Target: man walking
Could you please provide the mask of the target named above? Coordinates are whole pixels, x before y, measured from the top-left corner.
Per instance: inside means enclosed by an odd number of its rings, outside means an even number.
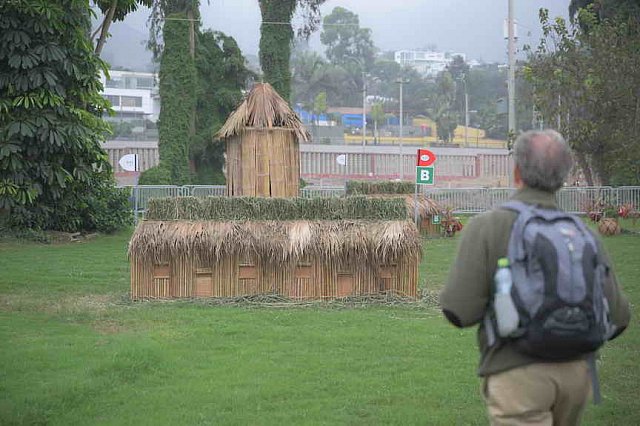
[[[515,209],[500,208],[480,215],[472,219],[463,232],[456,260],[451,269],[448,281],[440,296],[443,313],[449,321],[458,327],[466,327],[479,324],[478,339],[481,358],[478,374],[483,378],[483,393],[492,425],[577,425],[590,395],[592,381],[586,354],[573,355],[566,358],[537,355],[522,350],[523,345],[518,340],[527,331],[500,337],[495,329],[494,280],[499,261],[501,266],[508,265],[507,256],[512,257],[514,241],[512,231],[517,220],[523,213]],[[514,181],[518,189],[512,200],[513,205],[535,208],[539,215],[565,214],[558,211],[554,193],[562,186],[570,170],[572,162],[570,149],[560,134],[552,130],[526,132],[516,140],[514,151],[515,160]],[[582,227],[598,251],[592,257],[601,265],[602,289],[606,300],[602,305],[610,320],[610,332],[606,334],[606,339],[616,338],[628,325],[630,317],[629,305],[619,289],[611,264],[601,244],[579,222],[576,229]],[[548,298],[550,276],[557,285],[578,268],[589,267],[588,262],[580,260],[579,266],[565,260],[574,258],[558,256],[559,262],[571,263],[553,268],[538,265],[538,278],[542,280],[538,294],[530,297]],[[574,314],[570,321],[591,320],[592,316],[575,314],[576,309],[571,307],[564,310],[559,321]],[[512,264],[514,288],[525,272],[518,275]],[[528,298],[520,293],[519,303]],[[573,255],[573,246],[569,242],[569,249]],[[517,311],[522,315],[523,309]]]

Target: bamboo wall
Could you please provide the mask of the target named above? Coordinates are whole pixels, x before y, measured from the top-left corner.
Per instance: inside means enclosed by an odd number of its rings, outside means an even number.
[[[299,145],[295,138],[294,132],[289,129],[256,129],[248,128],[239,136],[235,136],[228,139],[226,152],[227,158],[227,195],[233,196],[290,197],[295,197],[299,195],[300,161]]]
[[[132,258],[131,271],[131,296],[134,300],[151,299],[225,297],[237,297],[273,293],[296,299],[309,299],[318,300],[377,294],[384,292],[393,292],[403,296],[416,297],[418,280],[418,258],[402,259],[396,263],[385,265],[374,265],[353,261],[345,261],[343,265],[315,259],[294,264],[276,264],[272,262],[254,262],[249,259],[227,258],[217,262],[181,257],[154,265]]]

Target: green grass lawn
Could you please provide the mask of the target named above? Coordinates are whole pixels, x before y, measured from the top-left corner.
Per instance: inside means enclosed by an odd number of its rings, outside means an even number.
[[[487,424],[475,371],[478,356],[475,347],[475,330],[458,330],[446,324],[435,307],[420,304],[356,307],[322,306],[295,308],[216,306],[185,302],[130,303],[127,298],[129,282],[126,249],[129,232],[81,243],[49,245],[0,242],[0,424],[407,424],[462,425]],[[604,405],[588,409],[585,425],[634,425],[639,419],[640,335],[637,324],[640,289],[639,235],[622,235],[605,240],[635,310],[634,327],[603,351],[601,365]],[[421,269],[422,283],[435,293],[442,285],[455,252],[456,239],[427,240]]]

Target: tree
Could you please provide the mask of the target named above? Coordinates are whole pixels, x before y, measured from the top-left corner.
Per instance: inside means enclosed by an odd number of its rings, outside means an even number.
[[[264,74],[265,81],[271,84],[278,93],[285,99],[290,100],[291,80],[290,63],[291,49],[294,33],[291,23],[292,18],[297,7],[303,12],[305,24],[299,32],[307,37],[313,31],[318,23],[319,7],[325,0],[259,0],[262,19],[259,54],[261,67]]]
[[[376,103],[372,105],[370,113],[371,117],[374,122],[374,143],[377,144],[378,140],[378,123],[385,119],[385,115],[384,108],[382,103]]]
[[[197,76],[195,62],[188,49],[190,36],[190,23],[184,18],[188,17],[184,12],[167,15],[169,19],[164,25],[164,47],[161,58],[159,76],[159,91],[162,102],[158,125],[159,131],[159,145],[160,163],[159,167],[164,168],[171,184],[188,184],[190,180],[189,155],[189,147],[195,131],[195,117]]]
[[[153,4],[149,18],[149,36],[148,47],[152,52],[155,60],[159,59],[163,49],[163,42],[166,42],[166,35],[159,36],[164,30],[164,24],[168,21],[176,19],[180,19],[188,25],[188,46],[191,57],[195,59],[196,41],[196,34],[200,17],[199,10],[200,0],[151,0]],[[182,18],[170,17],[169,15],[182,13],[186,15]]]
[[[451,75],[456,85],[455,92],[455,105],[454,107],[459,116],[464,117],[465,111],[465,81],[469,72],[470,67],[461,56],[457,55],[453,57],[452,62],[447,66],[447,70]]]
[[[194,175],[192,180],[194,184],[224,184],[224,177],[222,170],[224,163],[224,144],[214,139],[215,135],[224,123],[229,115],[240,102],[242,98],[242,90],[245,86],[246,82],[253,74],[247,70],[244,58],[235,40],[220,32],[206,31],[198,34],[198,40],[196,54],[197,82],[196,132],[189,146],[189,155]]]
[[[438,139],[446,143],[450,142],[453,138],[455,130],[458,124],[458,116],[454,108],[455,96],[455,83],[451,75],[448,71],[444,71],[438,77],[436,81],[436,92],[432,100],[432,106],[430,111],[433,119],[436,123]]]
[[[326,92],[320,92],[315,98],[313,106],[313,111],[316,120],[316,124],[318,123],[320,115],[327,111],[327,96]]]
[[[142,174],[139,184],[186,184],[190,182],[189,147],[194,137],[196,129],[196,90],[197,80],[195,62],[196,40],[199,16],[199,0],[158,0],[153,5],[150,21],[150,39],[148,45],[152,51],[156,60],[160,59],[159,81],[159,90],[162,101],[158,124],[160,164]]]
[[[153,0],[94,0],[94,2],[100,9],[104,16],[102,21],[91,37],[92,41],[99,32],[98,38],[96,42],[95,52],[99,57],[109,35],[109,29],[112,22],[125,20],[124,19],[128,13],[134,12],[141,6],[151,7],[153,3]]]
[[[0,130],[0,215],[11,227],[52,229],[73,232],[84,230],[111,231],[126,224],[130,217],[126,193],[115,188],[108,157],[101,147],[109,128],[100,116],[109,106],[102,97],[99,70],[106,72],[106,64],[95,55],[89,39],[90,25],[88,3],[71,0],[48,2],[33,0],[3,2],[0,6]]]
[[[432,84],[426,81],[415,69],[408,67],[404,68],[394,61],[386,60],[375,61],[371,73],[376,82],[376,94],[382,98],[393,99],[399,100],[399,89],[398,80],[404,80],[403,95],[403,110],[406,114],[415,115],[424,113],[428,106],[427,100],[431,97]],[[394,112],[399,113],[399,108]]]
[[[601,21],[592,11],[582,9],[577,25],[568,27],[562,18],[550,23],[547,11],[541,10],[541,20],[546,38],[535,52],[531,52],[528,66],[525,70],[526,76],[533,85],[536,104],[546,123],[553,123],[563,134],[574,149],[578,162],[589,184],[593,184],[597,180],[606,185],[619,178],[631,183],[640,182],[640,117],[638,113],[640,109],[640,58],[637,54],[640,49],[640,28],[628,17],[620,14],[616,20],[607,18]]]
[[[372,66],[375,58],[375,48],[371,36],[371,30],[367,28],[360,28],[358,15],[342,7],[335,7],[332,12],[323,19],[323,27],[320,37],[322,44],[326,46],[326,56],[333,63],[339,65],[344,65],[355,59],[359,62],[361,68],[368,69]]]
[[[637,19],[640,17],[640,2],[637,0],[571,0],[569,6],[569,14],[573,21],[579,21],[578,16],[581,9],[586,9],[590,8],[595,17],[600,21],[609,18],[617,18],[622,17],[627,18],[633,16]]]
[[[346,71],[340,67],[330,64],[315,52],[304,51],[297,54],[293,57],[292,64],[292,99],[295,104],[300,104],[308,110],[312,109],[315,96],[320,92],[325,92],[328,98],[335,106],[341,104],[341,98],[343,94],[341,91],[342,82],[346,79]]]

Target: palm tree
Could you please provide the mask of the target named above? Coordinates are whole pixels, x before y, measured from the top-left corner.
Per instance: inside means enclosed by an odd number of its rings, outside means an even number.
[[[320,56],[314,52],[302,52],[294,57],[292,71],[293,69],[293,99],[295,102],[302,103],[305,108],[310,109],[317,94],[321,92],[326,92],[329,99],[340,96],[340,82],[345,79],[344,71],[340,68],[328,63]]]

